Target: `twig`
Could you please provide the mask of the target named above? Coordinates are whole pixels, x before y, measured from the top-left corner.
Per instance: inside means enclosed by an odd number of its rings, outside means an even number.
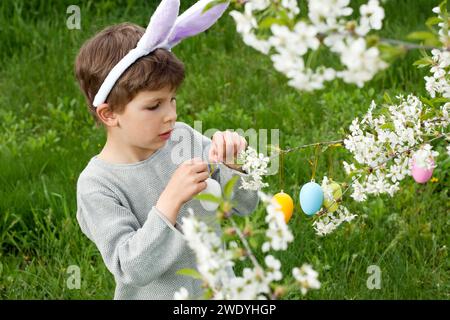
[[[295,147],[286,149],[281,149],[277,148],[278,153],[270,157],[270,160],[280,155],[281,154],[285,154],[302,149],[314,146],[324,145],[328,145],[341,143],[345,140],[342,139],[340,140],[330,141],[326,141],[308,144]]]
[[[387,38],[380,38],[380,42],[383,43],[401,46],[407,50],[426,49],[424,50],[441,49],[443,48],[438,48],[433,46],[429,46],[421,45],[413,43],[400,40],[393,39]]]
[[[252,251],[249,246],[247,241],[239,228],[233,219],[231,217],[229,218],[233,226],[233,227],[241,240],[247,252],[247,254],[254,265],[254,266],[258,268],[262,271],[263,269],[258,262],[255,257]]]

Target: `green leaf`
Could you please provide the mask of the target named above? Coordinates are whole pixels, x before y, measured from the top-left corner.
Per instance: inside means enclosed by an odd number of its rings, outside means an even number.
[[[396,59],[404,57],[406,55],[407,51],[404,46],[397,46],[389,45],[385,43],[380,43],[378,46],[379,52],[380,50],[380,55],[381,59],[389,63],[393,63]]]
[[[218,203],[220,204],[222,201],[222,199],[217,197],[213,195],[208,193],[203,193],[205,194],[198,194],[192,198],[202,201],[207,201],[211,202]]]
[[[427,19],[426,24],[428,27],[432,27],[432,26],[437,24],[443,21],[442,20],[442,19],[438,17],[434,16],[435,17],[431,17]]]
[[[441,97],[437,97],[432,99],[431,98],[432,103],[438,103],[438,104],[450,102],[450,99],[449,98]]]
[[[213,298],[214,294],[213,295],[213,290],[209,288],[208,287],[205,291],[204,289],[203,299],[206,300],[211,300]]]
[[[284,22],[280,19],[279,19],[272,17],[267,17],[260,22],[258,26],[259,29],[267,29],[271,27],[274,24],[284,25]]]
[[[209,10],[210,9],[219,4],[227,2],[227,0],[215,0],[211,2],[206,5],[202,12],[202,14],[203,14]]]
[[[258,242],[255,237],[250,237],[248,241],[249,241],[250,246],[254,249],[257,249],[258,247]]]
[[[280,19],[279,19],[281,24],[284,25],[288,26],[289,28],[293,28],[294,24],[292,20],[289,17],[286,10],[282,9],[280,9],[279,12]]]
[[[435,34],[431,32],[425,31],[415,31],[417,32],[413,32],[407,35],[407,38],[411,40],[425,40],[435,38]]]
[[[385,92],[383,96],[385,102],[389,104],[393,104],[393,103],[391,98],[387,92]]]
[[[420,97],[421,102],[427,105],[432,107],[433,109],[434,107],[434,103],[432,101],[425,97]]]
[[[430,119],[434,117],[433,113],[424,113],[426,114],[422,114],[420,117],[420,121],[421,119],[422,121]]]
[[[369,35],[368,37],[367,35],[366,42],[368,47],[377,46],[380,41],[380,37],[377,35]]]
[[[439,5],[440,10],[442,15],[446,16],[447,12],[447,0],[443,0],[445,1],[442,1]]]
[[[197,270],[189,268],[185,268],[177,271],[176,274],[180,275],[187,276],[191,277],[195,279],[202,279],[202,277],[200,273]]]
[[[415,61],[413,64],[413,65],[418,67],[419,68],[420,68],[426,67],[432,64],[432,61],[431,57],[425,57]]]
[[[392,131],[395,131],[395,127],[393,123],[386,123],[384,124],[379,128],[384,129],[388,129]]]
[[[224,188],[224,195],[226,199],[230,199],[234,186],[239,178],[239,176],[238,175],[234,175],[226,184]]]
[[[432,46],[440,46],[440,42],[437,36],[434,32],[424,31],[417,31],[409,34],[407,37],[410,40],[415,40],[423,42],[425,45]]]

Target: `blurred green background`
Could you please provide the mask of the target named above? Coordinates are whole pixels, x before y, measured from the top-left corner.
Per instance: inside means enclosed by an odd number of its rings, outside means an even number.
[[[89,159],[100,151],[105,140],[103,129],[96,128],[86,109],[84,98],[78,88],[73,73],[74,58],[83,42],[107,25],[129,21],[145,26],[158,1],[71,1],[18,0],[0,2],[0,299],[112,299],[114,290],[114,279],[105,267],[95,246],[81,232],[76,221],[76,181]],[[359,217],[325,238],[316,237],[311,225],[312,220],[301,212],[298,202],[299,188],[312,177],[308,161],[314,150],[307,150],[286,155],[283,187],[277,175],[269,177],[270,186],[266,191],[276,193],[282,188],[294,198],[296,208],[290,226],[296,237],[288,251],[277,254],[289,279],[292,267],[308,262],[320,273],[321,289],[307,294],[306,299],[449,299],[448,218],[448,161],[439,163],[434,175],[438,181],[424,185],[414,184],[410,178],[402,182],[402,188],[394,198],[384,197],[372,198],[364,203],[355,203],[346,197],[345,204]],[[281,148],[342,138],[342,128],[346,128],[354,117],[364,114],[372,100],[381,103],[385,91],[392,97],[400,93],[424,94],[424,70],[415,69],[412,64],[421,54],[412,51],[361,89],[338,81],[331,83],[324,90],[312,93],[299,93],[286,85],[286,79],[272,68],[270,59],[244,45],[230,16],[226,15],[208,32],[179,44],[173,51],[186,64],[187,78],[178,95],[178,119],[192,125],[195,120],[203,120],[203,129],[280,129]],[[404,40],[408,32],[425,29],[424,24],[432,9],[438,2],[429,0],[385,2],[386,17],[381,36]],[[344,181],[342,161],[350,158],[341,149],[330,149],[320,157],[317,177],[326,175],[338,181]],[[366,285],[368,265],[378,265],[383,273],[381,290],[369,290]],[[81,7],[81,30],[70,30],[66,27],[67,7],[74,4]],[[66,284],[69,265],[78,265],[81,271],[81,289],[70,290]],[[251,217],[251,221],[262,221],[266,210],[261,206]],[[286,299],[304,298],[299,292],[293,292]],[[236,269],[238,274],[248,263],[243,261]],[[182,10],[195,2],[183,0]],[[352,1],[352,6],[356,7],[363,1]],[[445,153],[443,146],[438,146],[437,150]]]

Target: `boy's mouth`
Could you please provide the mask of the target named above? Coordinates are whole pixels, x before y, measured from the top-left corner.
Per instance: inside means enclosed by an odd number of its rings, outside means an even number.
[[[164,136],[170,134],[172,132],[172,128],[171,130],[165,132],[161,134],[160,135],[160,136]]]
[[[172,130],[170,130],[166,132],[159,135],[159,137],[160,137],[165,140],[166,140],[170,137]]]

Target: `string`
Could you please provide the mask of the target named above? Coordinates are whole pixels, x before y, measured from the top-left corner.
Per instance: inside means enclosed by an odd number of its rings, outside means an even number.
[[[317,167],[318,163],[318,151],[320,146],[318,145],[316,145],[314,155],[314,164],[312,170],[312,175],[311,180],[314,181]]]

